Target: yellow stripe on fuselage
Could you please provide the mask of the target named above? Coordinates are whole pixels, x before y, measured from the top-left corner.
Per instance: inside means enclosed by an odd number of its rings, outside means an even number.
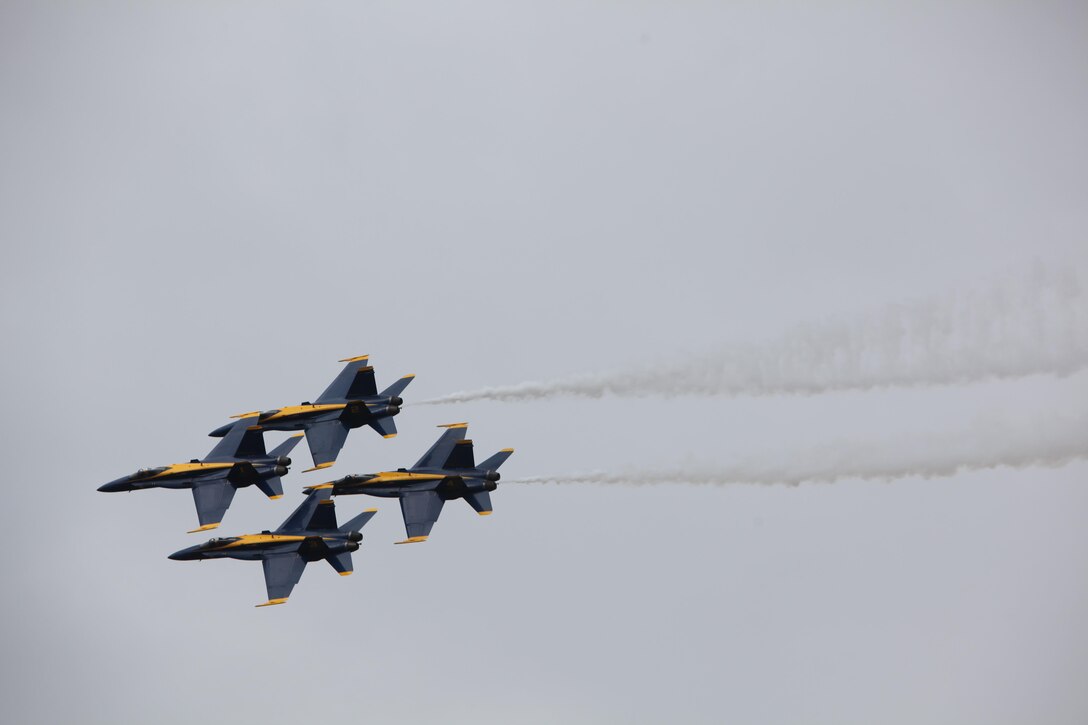
[[[363,482],[363,485],[390,483],[405,483],[417,481],[440,481],[447,477],[441,474],[432,474],[401,472],[380,472],[371,478]]]
[[[216,470],[230,468],[235,464],[231,462],[217,462],[215,463],[195,463],[173,464],[167,467],[167,469],[152,476],[147,480],[187,474],[195,472]]]
[[[215,550],[227,549],[275,543],[286,543],[301,542],[307,538],[303,536],[293,535],[260,534],[256,535],[243,535],[236,540],[229,542]]]
[[[294,417],[311,415],[315,413],[345,409],[346,404],[314,404],[310,405],[290,406],[279,409],[271,415],[267,416],[263,416],[259,419],[259,423],[266,423],[278,421]]]

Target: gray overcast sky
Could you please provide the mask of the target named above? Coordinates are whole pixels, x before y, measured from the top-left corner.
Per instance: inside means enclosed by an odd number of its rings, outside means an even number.
[[[451,504],[426,545],[392,547],[404,533],[396,503],[381,500],[350,579],[312,565],[286,606],[265,609],[260,566],[238,562],[177,563],[165,556],[198,540],[188,493],[97,494],[97,485],[137,468],[203,456],[226,415],[313,399],[350,355],[371,353],[380,384],[414,371],[406,400],[693,354],[718,345],[772,339],[802,322],[852,318],[895,304],[988,285],[1037,261],[1058,268],[1088,264],[1088,8],[1082,3],[412,3],[7,3],[0,4],[0,280],[6,451],[0,712],[6,722],[403,722],[1082,723],[1088,710],[1087,465],[990,470],[945,478],[773,487],[507,485],[496,492],[492,518]],[[410,464],[432,441],[439,423],[467,420],[480,453],[515,446],[505,476],[726,464],[748,454],[788,460],[813,447],[958,435],[991,420],[1033,421],[1086,412],[1088,373],[809,397],[566,400],[406,407],[396,440],[354,432],[333,471],[341,476]],[[293,469],[280,502],[241,490],[220,531],[239,534],[277,525],[321,474]],[[343,517],[376,503],[359,497],[337,503]]]

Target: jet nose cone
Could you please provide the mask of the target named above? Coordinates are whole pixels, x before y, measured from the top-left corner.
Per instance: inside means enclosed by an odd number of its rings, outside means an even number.
[[[97,490],[101,492],[116,492],[130,490],[131,489],[126,478],[121,478],[102,485]]]
[[[193,560],[200,558],[200,546],[193,546],[175,552],[168,557],[169,559],[178,561]]]

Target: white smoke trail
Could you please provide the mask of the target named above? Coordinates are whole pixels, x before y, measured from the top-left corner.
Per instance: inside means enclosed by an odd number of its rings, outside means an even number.
[[[773,343],[758,345],[732,345],[692,359],[616,371],[581,374],[549,381],[529,382],[460,392],[424,401],[419,404],[442,404],[480,400],[519,401],[565,396],[598,397],[608,395],[632,397],[718,396],[808,394],[887,387],[941,385],[1042,374],[1067,375],[1088,367],[1088,298],[1073,268],[1050,272],[1037,265],[1020,279],[979,292],[955,294],[942,300],[895,306],[853,322],[828,322],[799,326]]]
[[[887,481],[911,477],[929,478],[953,476],[958,473],[998,468],[1055,467],[1088,458],[1088,413],[1077,417],[1053,418],[1014,425],[985,422],[957,438],[936,434],[875,444],[857,441],[845,441],[833,446],[799,452],[785,452],[777,459],[751,460],[713,468],[684,465],[676,469],[652,470],[603,471],[517,478],[502,483],[568,483],[624,485],[685,484],[721,486],[739,484],[798,486],[802,483],[832,483],[845,480]]]

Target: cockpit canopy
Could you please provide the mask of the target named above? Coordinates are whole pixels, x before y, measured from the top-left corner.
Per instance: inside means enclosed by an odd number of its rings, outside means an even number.
[[[169,468],[164,466],[162,467],[158,467],[140,468],[136,473],[131,476],[134,478],[146,478],[165,471]]]
[[[206,542],[206,545],[213,546],[218,546],[235,541],[239,540],[239,537],[213,537]]]

